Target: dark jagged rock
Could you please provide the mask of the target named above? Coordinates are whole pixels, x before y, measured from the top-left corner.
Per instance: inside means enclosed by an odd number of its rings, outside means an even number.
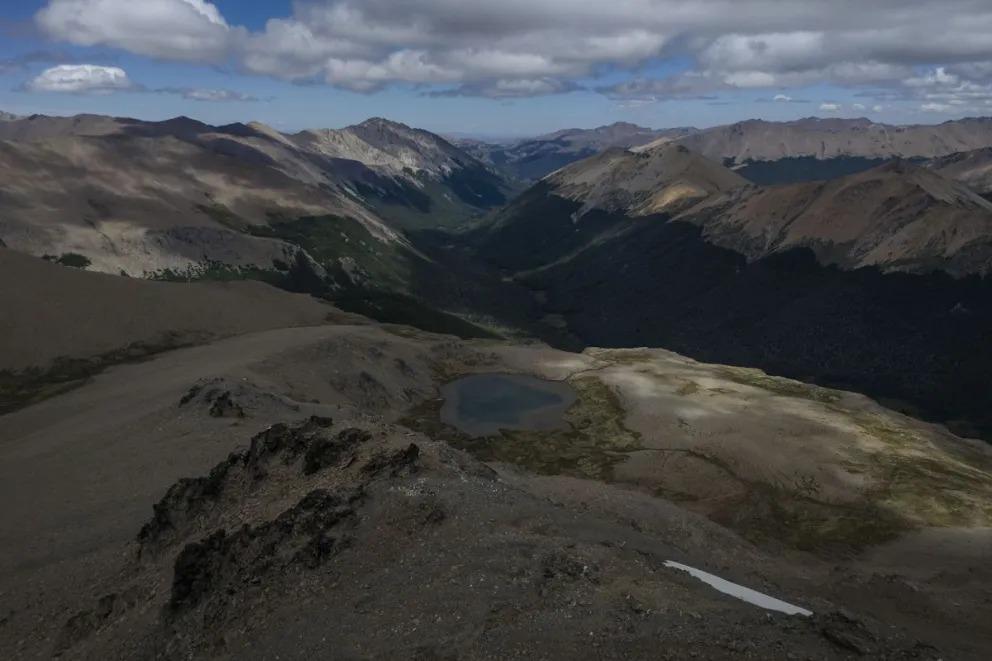
[[[877,643],[877,638],[867,627],[863,622],[852,615],[843,611],[836,611],[818,617],[818,623],[822,635],[834,645],[849,652],[864,656],[872,653]]]
[[[415,471],[415,465],[420,453],[419,446],[411,443],[407,448],[388,453],[379,453],[371,459],[362,468],[363,473],[370,475],[376,475],[385,472],[394,477],[407,470],[411,472]]]
[[[312,569],[319,567],[343,547],[341,536],[332,536],[331,532],[344,521],[355,516],[355,505],[364,498],[359,490],[340,491],[314,490],[293,507],[279,515],[275,520],[256,526],[246,526],[231,534],[221,529],[199,542],[188,544],[176,558],[169,608],[173,614],[194,608],[206,600],[215,599],[214,608],[223,608],[223,602],[239,592],[259,582],[267,574],[284,571],[296,566]]]
[[[304,458],[303,471],[304,475],[311,475],[330,466],[338,464],[341,460],[343,455],[357,446],[371,440],[371,435],[366,431],[353,428],[349,428],[340,432],[334,440],[324,437],[315,438],[308,448]]]
[[[204,508],[206,504],[216,501],[222,492],[230,471],[242,461],[242,455],[232,454],[224,461],[214,467],[206,477],[181,479],[169,489],[164,497],[153,506],[153,518],[141,528],[138,537],[142,552],[151,544],[158,542],[161,538],[184,522],[196,517]]]
[[[247,450],[233,454],[213,468],[207,476],[196,478],[183,478],[173,485],[161,500],[153,506],[153,519],[143,526],[138,536],[142,553],[158,544],[178,529],[199,517],[221,499],[229,488],[233,494],[250,490],[267,477],[272,464],[291,466],[303,457],[301,471],[307,476],[338,463],[345,454],[371,439],[369,433],[358,429],[345,429],[334,438],[327,437],[327,429],[333,425],[333,419],[326,417],[313,416],[306,421],[295,426],[276,424],[253,437]]]
[[[238,418],[245,418],[245,413],[242,407],[236,402],[233,399],[230,392],[223,392],[214,399],[208,413],[213,417],[227,418],[231,417]]]

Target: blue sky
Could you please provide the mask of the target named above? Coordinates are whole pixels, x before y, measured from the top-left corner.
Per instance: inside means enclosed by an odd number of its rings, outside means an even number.
[[[19,114],[100,113],[158,119],[184,114],[213,123],[259,120],[286,131],[310,127],[337,127],[379,115],[438,132],[511,137],[626,120],[651,127],[716,125],[751,118],[782,120],[808,116],[864,116],[890,123],[934,122],[992,111],[992,6],[975,0],[948,0],[937,9],[931,2],[876,0],[870,3],[841,0],[699,0],[690,3],[667,0],[502,0],[314,0],[262,2],[215,0],[5,0],[0,10],[0,109]]]

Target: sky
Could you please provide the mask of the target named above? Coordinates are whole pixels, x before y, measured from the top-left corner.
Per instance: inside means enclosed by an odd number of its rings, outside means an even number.
[[[811,116],[864,117],[891,124],[934,123],[967,116],[992,115],[992,0],[426,0],[4,0],[0,5],[0,110],[18,114],[100,113],[156,120],[185,114],[215,124],[257,119],[284,131],[343,126],[378,115],[441,133],[495,138],[534,135],[563,128],[589,128],[623,120],[655,128],[725,124],[749,118],[785,120]]]

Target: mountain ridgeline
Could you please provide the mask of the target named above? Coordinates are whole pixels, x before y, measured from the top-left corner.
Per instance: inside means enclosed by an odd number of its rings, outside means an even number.
[[[0,122],[0,246],[77,268],[161,280],[262,280],[291,291],[310,293],[365,315],[470,337],[506,333],[538,337],[563,348],[659,346],[709,361],[759,367],[780,375],[862,391],[963,432],[992,439],[992,395],[983,384],[992,367],[992,145],[992,120],[972,119],[932,126],[893,127],[862,120],[751,121],[712,129],[654,130],[623,123],[589,130],[567,130],[506,146],[448,139],[379,118],[344,128],[283,133],[259,123],[212,126],[182,117],[160,123],[83,114],[75,117],[9,117]],[[523,190],[523,179],[540,179]]]
[[[678,142],[626,153],[604,154],[564,169],[527,191],[472,237],[480,256],[545,301],[544,312],[583,346],[663,346],[705,361],[757,366],[774,373],[872,394],[918,415],[951,423],[961,432],[992,438],[992,395],[981,384],[992,369],[992,279],[992,204],[970,189],[931,170],[902,160],[834,180],[769,187],[756,186]]]

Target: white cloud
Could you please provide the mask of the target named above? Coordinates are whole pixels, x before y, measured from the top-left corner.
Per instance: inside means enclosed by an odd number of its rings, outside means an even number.
[[[778,102],[783,102],[787,103],[793,100],[790,96],[783,94],[777,94],[773,97],[773,101]]]
[[[824,83],[897,89],[916,99],[933,87],[992,83],[992,3],[969,0],[789,0],[612,0],[499,0],[295,0],[288,15],[274,16],[258,31],[229,25],[215,5],[205,0],[50,0],[37,17],[38,26],[51,38],[76,44],[114,47],[153,57],[214,63],[229,61],[252,73],[303,82],[319,81],[357,91],[375,91],[391,84],[444,85],[467,94],[545,94],[573,88],[583,80],[608,70],[633,70],[656,59],[677,58],[693,63],[690,70],[669,79],[628,81],[601,90],[615,98],[683,97],[739,88],[792,88]]]
[[[920,109],[925,112],[942,113],[946,113],[955,109],[954,106],[947,104],[930,102],[932,103],[925,103],[920,106]]]
[[[878,113],[882,112],[885,108],[881,105],[875,105],[871,108],[873,112]]]
[[[116,91],[133,89],[135,87],[124,70],[120,68],[85,64],[65,64],[49,68],[44,71],[25,85],[26,89],[37,92],[88,93],[108,93]]]
[[[823,102],[819,107],[820,110],[826,112],[835,112],[839,111],[842,107],[838,104],[829,102]]]
[[[216,61],[226,56],[231,50],[233,36],[237,33],[229,28],[216,6],[203,0],[52,0],[37,14],[36,21],[44,33],[53,38],[85,46],[109,46],[148,56],[191,61]]]
[[[852,108],[856,111],[862,111],[866,110],[866,106],[864,104],[858,103],[854,103],[853,105],[852,103]]]

